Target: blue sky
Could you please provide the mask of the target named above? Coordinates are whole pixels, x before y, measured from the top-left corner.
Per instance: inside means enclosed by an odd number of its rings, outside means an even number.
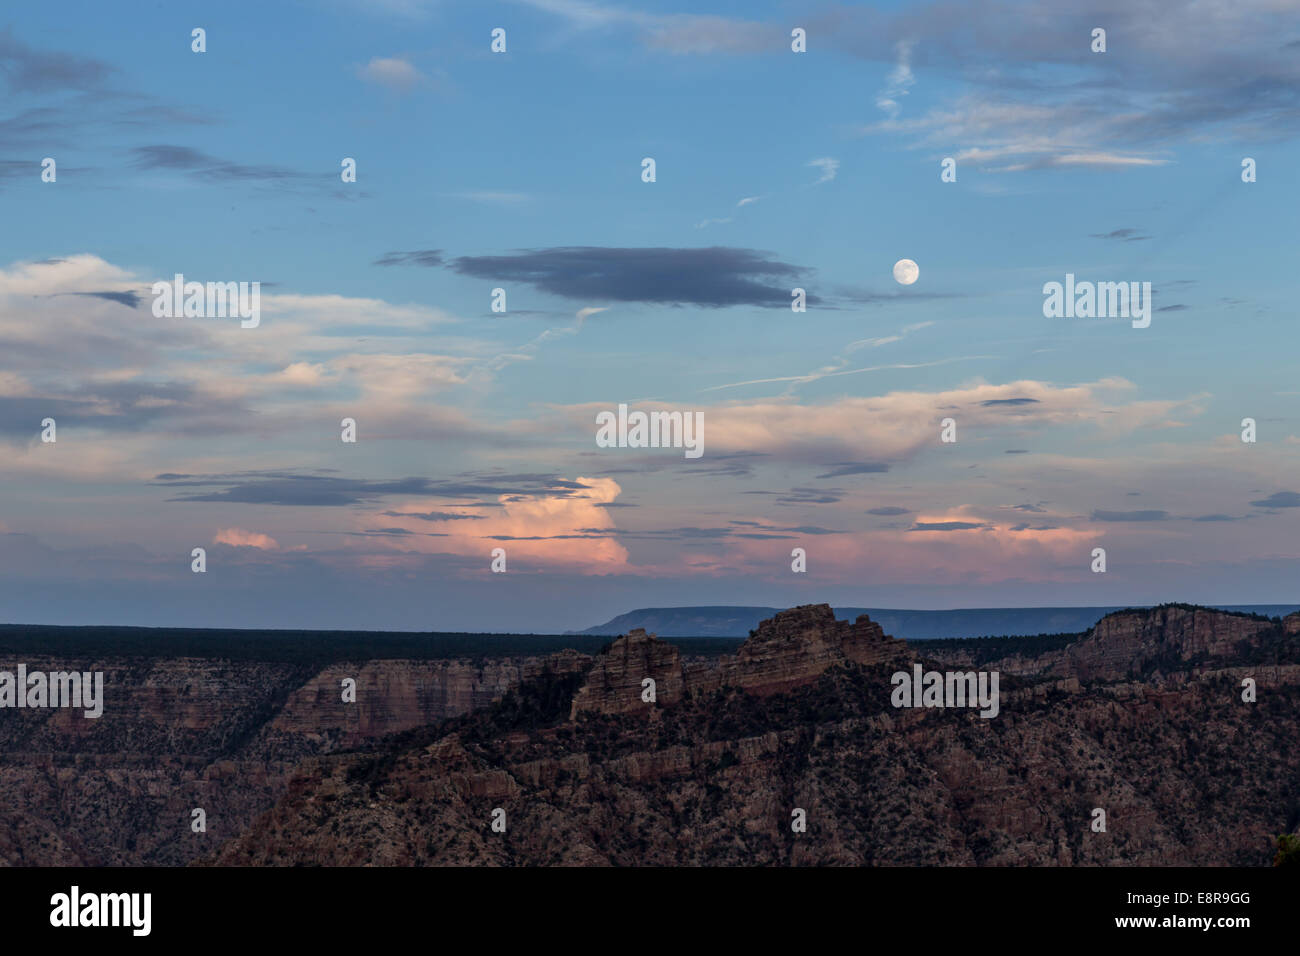
[[[547,0],[510,3],[304,2],[36,7],[0,23],[0,373],[0,618],[14,622],[536,630],[578,628],[639,605],[821,602],[902,607],[1294,601],[1299,495],[1293,313],[1300,11],[1283,1],[1053,4],[1048,2],[643,5]],[[618,405],[704,413],[706,453],[596,447],[595,413]],[[151,284],[179,272],[196,281],[262,281],[262,324],[153,316]],[[1121,318],[1045,318],[1043,283],[1079,280],[1151,282],[1155,313],[1144,330]],[[896,284],[891,269],[903,257],[920,264],[915,285]],[[358,420],[357,444],[338,441],[343,416]],[[814,298],[806,313],[788,308],[795,285]],[[489,571],[491,548],[507,549],[508,573]],[[208,549],[208,572],[190,572],[191,548]],[[957,420],[958,442],[939,442],[940,420]],[[807,550],[808,573],[791,573],[793,547]],[[46,415],[59,422],[56,444],[39,440]],[[340,181],[342,158],[357,159],[357,183]],[[1094,547],[1107,549],[1107,573],[1089,571]],[[1244,417],[1257,420],[1258,442],[1239,440]],[[807,30],[807,53],[790,51],[793,28]],[[192,28],[207,30],[207,52],[191,52]],[[488,308],[495,287],[507,289],[507,312]],[[42,158],[57,160],[57,182],[41,181]],[[506,29],[507,53],[490,52],[495,27]],[[1106,52],[1091,51],[1093,27],[1107,29]],[[1257,161],[1258,181],[1242,182],[1242,158]],[[943,158],[956,159],[957,182],[940,180]],[[656,159],[656,182],[642,182],[642,158]]]

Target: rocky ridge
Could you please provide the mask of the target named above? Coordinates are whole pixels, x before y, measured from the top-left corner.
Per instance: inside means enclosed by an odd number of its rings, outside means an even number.
[[[853,663],[871,665],[908,656],[908,644],[886,636],[880,627],[863,614],[853,623],[837,620],[828,604],[795,607],[764,621],[734,656],[684,663],[674,646],[638,628],[614,641],[597,655],[587,681],[575,696],[569,718],[584,712],[605,713],[649,712],[641,696],[645,678],[655,680],[657,705],[672,705],[685,695],[707,693],[729,686],[759,696],[782,693],[815,681],[828,668]]]
[[[448,661],[363,661],[325,666],[178,658],[84,661],[26,658],[29,669],[105,670],[105,716],[90,721],[63,710],[0,713],[0,864],[473,864],[961,864],[1268,863],[1272,834],[1300,825],[1300,640],[1300,613],[1279,622],[1179,605],[1110,614],[1086,634],[1042,652],[1026,641],[935,647],[893,640],[868,618],[839,622],[826,604],[777,613],[731,657],[693,658],[649,634],[633,630],[598,653]],[[991,721],[957,709],[896,709],[889,704],[890,675],[912,663],[1002,672],[1002,711]],[[1088,831],[1088,812],[1105,806],[1112,824],[1107,835]],[[792,806],[808,811],[809,830],[796,836],[788,826]],[[508,833],[495,835],[486,823],[497,806],[509,813]],[[208,833],[190,832],[189,810],[207,810]],[[341,702],[342,678],[357,679],[357,703]],[[1256,682],[1258,703],[1241,702],[1245,678]],[[657,682],[654,705],[641,699],[646,677]]]
[[[658,864],[1267,865],[1274,835],[1300,825],[1300,754],[1291,744],[1300,723],[1300,657],[1290,627],[1236,615],[1162,608],[1144,618],[1121,615],[1003,682],[1001,716],[988,721],[959,709],[895,709],[889,705],[889,676],[926,649],[888,639],[868,622],[835,622],[828,608],[813,606],[785,612],[763,625],[738,654],[711,667],[680,659],[648,633],[634,632],[613,643],[568,695],[556,678],[514,689],[503,704],[393,741],[383,757],[342,754],[318,759],[298,775],[273,810],[213,858],[218,864]],[[641,700],[641,681],[649,675],[668,690],[652,706]],[[809,831],[796,835],[788,826],[793,807],[806,810]],[[511,821],[505,834],[489,829],[490,814],[499,807]],[[1094,834],[1089,825],[1096,806],[1108,813],[1108,831]],[[1256,682],[1257,703],[1241,700],[1244,676]]]

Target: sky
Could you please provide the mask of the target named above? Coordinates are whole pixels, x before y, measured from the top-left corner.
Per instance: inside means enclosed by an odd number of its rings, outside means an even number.
[[[1300,601],[1300,435],[1294,306],[1300,115],[1300,10],[1292,0],[986,0],[879,4],[420,0],[20,5],[0,22],[0,621],[13,623],[554,632],[585,627],[639,606],[820,604],[906,608]],[[702,453],[598,443],[598,416],[623,406],[702,419]],[[1046,283],[1150,283],[1151,320],[1045,315]],[[260,319],[157,314],[154,282],[260,282]],[[894,280],[900,259],[918,264],[915,283]]]

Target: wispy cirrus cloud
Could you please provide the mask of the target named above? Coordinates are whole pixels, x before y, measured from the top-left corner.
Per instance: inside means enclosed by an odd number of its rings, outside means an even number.
[[[822,157],[810,160],[805,166],[820,169],[820,177],[811,185],[817,185],[832,181],[836,178],[840,165],[840,160],[830,157]]]
[[[174,145],[150,145],[132,148],[133,166],[140,170],[152,171],[157,170],[180,172],[202,181],[216,183],[242,182],[255,183],[284,183],[307,180],[312,177],[305,173],[274,165],[251,165],[217,158],[191,147]]]
[[[1090,238],[1098,238],[1125,241],[1138,241],[1150,239],[1150,236],[1141,234],[1139,230],[1129,227],[1116,229],[1106,233],[1090,234]]]
[[[96,58],[61,51],[57,52],[40,50],[32,47],[18,38],[11,27],[5,27],[0,33],[0,74],[11,93],[19,94],[30,93],[43,94],[68,91],[82,92],[101,89],[116,71],[114,67]]]
[[[893,118],[897,117],[901,109],[899,100],[907,95],[915,80],[911,67],[911,55],[913,43],[907,40],[901,40],[896,44],[897,60],[894,68],[887,77],[887,85],[876,97],[876,106]]]
[[[532,198],[528,193],[497,190],[467,190],[441,194],[448,198],[452,198],[481,203],[507,206],[518,205],[529,202]]]
[[[372,263],[378,266],[415,265],[432,267],[442,265],[444,261],[442,250],[438,249],[427,249],[402,252],[387,252]]]
[[[641,11],[618,5],[577,0],[521,0],[526,4],[562,19],[571,27],[585,31],[622,29],[633,31],[646,48],[675,55],[744,54],[777,50],[788,44],[789,28],[780,25],[715,15],[674,13],[666,14]]]
[[[1208,137],[1254,142],[1292,138],[1300,127],[1300,68],[1291,48],[1277,39],[1295,33],[1294,7],[1276,0],[1207,5],[1194,0],[1144,1],[1118,6],[1105,0],[1086,0],[1063,12],[1052,0],[980,0],[957,11],[941,1],[889,11],[843,6],[828,7],[809,22],[835,48],[870,61],[902,64],[897,44],[910,43],[908,69],[919,57],[956,90],[921,116],[899,120],[896,98],[883,93],[878,104],[890,114],[886,120],[863,127],[865,133],[910,136],[912,146],[937,150],[991,173],[1062,168],[1141,168],[1168,164],[1172,148]],[[1091,28],[1104,24],[1113,43],[1122,37],[1123,51],[1091,52]],[[1163,27],[1153,31],[1150,17],[1159,15]],[[1004,25],[994,32],[980,27],[993,21]]]
[[[1167,511],[1160,510],[1111,511],[1103,510],[1094,510],[1091,516],[1093,521],[1114,522],[1139,522],[1164,521],[1170,517]]]

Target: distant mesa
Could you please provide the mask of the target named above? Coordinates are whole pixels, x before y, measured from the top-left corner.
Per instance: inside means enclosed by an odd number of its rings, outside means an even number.
[[[1126,606],[1011,608],[966,608],[935,610],[918,610],[840,606],[833,609],[836,616],[853,620],[864,614],[894,637],[906,640],[1083,633],[1108,614],[1133,608]],[[745,638],[764,621],[784,612],[781,608],[754,606],[688,606],[640,608],[615,617],[605,623],[569,634],[615,637],[639,628],[663,638],[706,637]],[[1300,610],[1300,604],[1218,606],[1218,610],[1278,617]]]

